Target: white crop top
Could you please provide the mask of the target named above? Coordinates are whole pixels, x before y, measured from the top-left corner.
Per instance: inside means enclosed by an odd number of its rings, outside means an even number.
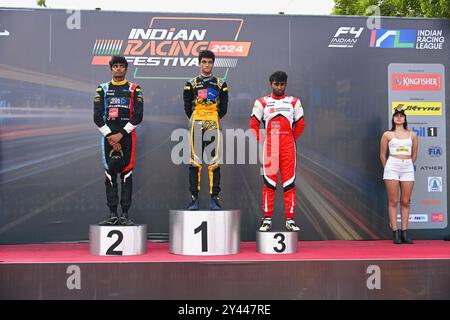
[[[410,137],[405,139],[400,139],[396,138],[394,133],[394,138],[391,139],[388,144],[389,144],[389,154],[392,155],[411,155],[412,153],[412,146],[413,144],[411,136],[411,131],[410,133]]]

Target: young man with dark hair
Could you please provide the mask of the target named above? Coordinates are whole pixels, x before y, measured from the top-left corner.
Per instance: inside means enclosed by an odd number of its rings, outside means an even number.
[[[136,137],[135,128],[141,123],[143,116],[143,93],[138,85],[130,82],[125,79],[128,63],[123,56],[113,56],[109,63],[112,75],[112,81],[98,85],[94,101],[94,121],[102,135],[102,155],[106,178],[105,180],[107,204],[110,210],[109,217],[98,224],[102,225],[134,225],[127,215],[132,201],[132,171],[134,166]],[[119,202],[117,176],[120,173],[121,189],[121,197],[120,201],[122,212],[120,217],[117,212]]]
[[[208,50],[200,51],[199,60],[200,75],[187,82],[184,88],[183,96],[185,112],[190,122],[191,164],[189,168],[189,181],[191,196],[191,201],[187,208],[189,210],[199,210],[199,204],[198,194],[200,190],[200,185],[202,165],[203,160],[208,165],[209,179],[210,186],[209,191],[211,197],[210,204],[210,210],[221,210],[218,197],[220,190],[220,170],[219,163],[220,157],[219,153],[220,147],[220,132],[219,119],[223,118],[227,112],[228,100],[228,90],[226,82],[222,82],[212,74],[215,60],[215,56],[213,52]],[[202,155],[205,148],[212,150],[211,155]]]
[[[303,114],[303,109],[300,100],[295,97],[286,95],[285,91],[287,83],[287,74],[282,71],[276,71],[269,78],[272,94],[256,99],[251,116],[250,127],[260,143],[264,142],[264,155],[263,160],[264,178],[264,184],[262,192],[262,207],[264,214],[259,231],[271,231],[272,223],[273,206],[279,170],[281,172],[281,176],[284,195],[284,199],[286,223],[286,229],[290,231],[299,231],[299,227],[295,223],[294,218],[296,203],[295,185],[296,169],[296,146],[295,141],[302,133],[305,126]],[[264,123],[266,131],[265,138],[261,136],[259,129],[261,121]]]

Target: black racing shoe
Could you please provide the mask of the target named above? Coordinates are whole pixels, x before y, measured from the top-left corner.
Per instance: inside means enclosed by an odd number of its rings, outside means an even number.
[[[198,196],[191,195],[191,201],[187,208],[187,210],[199,210],[199,201]]]
[[[117,213],[113,213],[113,211],[108,218],[98,223],[100,224],[97,225],[104,226],[108,226],[119,225],[119,218],[117,217]]]
[[[134,224],[134,222],[130,219],[129,218],[127,213],[122,213],[122,215],[119,219],[119,221],[120,225],[125,226],[133,226]]]
[[[218,203],[219,197],[217,196],[212,196],[210,202],[210,210],[221,210],[222,208],[219,203],[219,201]]]

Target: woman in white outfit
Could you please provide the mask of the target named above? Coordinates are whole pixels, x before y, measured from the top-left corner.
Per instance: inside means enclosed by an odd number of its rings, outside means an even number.
[[[407,234],[410,210],[410,200],[414,184],[414,164],[417,158],[418,142],[417,135],[412,131],[407,129],[407,121],[405,112],[401,109],[396,109],[393,114],[392,119],[392,126],[391,130],[384,132],[381,139],[380,148],[380,159],[384,169],[383,180],[384,178],[389,200],[389,218],[390,226],[393,231],[393,243],[398,244],[405,243],[409,244],[413,243]],[[399,189],[400,191],[401,217],[401,232],[397,228],[397,214],[399,198]],[[389,150],[389,158],[386,159],[387,150]]]

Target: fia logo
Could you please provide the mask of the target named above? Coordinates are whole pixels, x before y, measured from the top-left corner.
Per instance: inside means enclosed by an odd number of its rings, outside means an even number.
[[[428,155],[431,157],[440,157],[442,154],[442,148],[438,146],[430,146],[428,149]]]

